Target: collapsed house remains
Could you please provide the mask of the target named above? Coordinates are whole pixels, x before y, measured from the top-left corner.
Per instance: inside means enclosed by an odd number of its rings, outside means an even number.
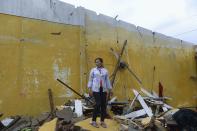
[[[81,7],[76,8],[72,5],[56,0],[1,0],[0,5],[0,57],[1,61],[0,66],[0,130],[10,130],[14,131],[21,130],[25,131],[36,130],[97,130],[89,125],[94,103],[94,99],[87,94],[87,83],[89,71],[94,65],[94,59],[99,56],[103,58],[105,62],[105,67],[109,70],[111,82],[113,88],[114,96],[107,102],[108,118],[106,121],[109,127],[106,130],[175,130],[179,129],[196,130],[197,128],[196,122],[197,90],[197,48],[194,44],[177,39],[133,25],[129,23],[91,11]]]

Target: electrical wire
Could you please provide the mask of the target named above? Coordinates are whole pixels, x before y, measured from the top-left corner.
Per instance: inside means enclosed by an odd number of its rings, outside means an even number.
[[[188,31],[178,34],[172,36],[178,36],[192,32],[197,31],[197,28],[189,31]]]

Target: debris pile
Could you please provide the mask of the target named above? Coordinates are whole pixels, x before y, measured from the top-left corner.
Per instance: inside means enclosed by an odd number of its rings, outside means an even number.
[[[39,116],[35,118],[27,116],[12,116],[4,119],[0,121],[0,130],[3,131],[38,131],[36,130],[42,131],[46,131],[63,130],[61,131],[74,130],[76,127],[79,131],[80,129],[81,128],[73,126],[75,125],[73,124],[84,119],[88,118],[84,116],[83,113],[87,114],[91,113],[93,108],[90,104],[90,102],[84,99],[78,100],[70,100],[64,105],[55,107],[54,104],[53,99],[53,95],[51,89],[48,89],[49,101],[51,111],[49,112],[43,113]],[[0,117],[4,114],[0,113]]]
[[[116,115],[115,114],[114,119],[120,123],[120,130],[124,131],[125,130],[146,130],[167,131],[182,130],[184,129],[194,131],[197,129],[197,112],[194,111],[189,109],[175,109],[169,105],[164,102],[167,100],[171,100],[171,98],[165,97],[160,97],[154,92],[150,93],[146,90],[142,88],[141,87],[141,92],[146,96],[142,96],[137,90],[133,89],[133,92],[135,96],[131,103],[124,110],[122,115]]]
[[[128,131],[142,130],[167,131],[182,130],[197,131],[197,112],[189,109],[176,109],[172,107],[166,103],[167,100],[171,100],[171,98],[163,96],[162,91],[158,95],[153,91],[150,93],[142,87],[140,92],[133,88],[134,97],[132,101],[118,101],[116,96],[108,101],[107,106],[107,113],[108,115],[106,121],[109,131],[113,130]],[[35,118],[26,116],[19,116],[9,117],[4,119],[0,121],[0,130],[3,131],[75,131],[96,130],[96,128],[92,127],[89,123],[91,120],[94,104],[95,103],[94,99],[87,94],[81,95],[70,87],[76,94],[78,94],[82,99],[77,99],[69,100],[66,104],[59,106],[54,107],[53,96],[51,89],[48,90],[50,108],[50,112],[43,113],[39,116]],[[4,114],[0,113],[0,117]],[[67,87],[68,85],[63,84]]]
[[[15,131],[29,129],[33,130],[37,130],[41,124],[42,125],[45,122],[50,120],[50,113],[44,113],[39,116],[40,117],[35,118],[26,116],[13,116],[6,118],[1,121],[0,122],[1,127],[0,125],[0,127],[1,131]]]
[[[86,117],[81,114],[80,113],[79,108],[81,107],[73,108],[71,107],[73,106],[61,106],[56,108],[53,115],[50,113],[49,112],[41,114],[41,115],[35,118],[26,116],[14,116],[6,118],[0,121],[0,130],[3,131],[38,131],[36,130],[43,131],[49,131],[54,129],[55,130],[60,130],[65,131],[74,129],[74,123],[85,119],[88,117]],[[74,105],[77,106],[79,105]]]

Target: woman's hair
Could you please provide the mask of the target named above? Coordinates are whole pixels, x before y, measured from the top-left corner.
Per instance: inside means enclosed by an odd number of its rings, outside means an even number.
[[[103,63],[103,59],[99,57],[95,59],[95,61],[95,63],[97,59],[98,60],[102,63]]]

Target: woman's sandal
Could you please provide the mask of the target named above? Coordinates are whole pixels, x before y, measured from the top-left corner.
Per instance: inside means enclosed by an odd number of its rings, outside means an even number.
[[[95,122],[90,122],[90,126],[91,125],[94,127],[99,128],[99,125]]]
[[[103,128],[107,128],[107,126],[105,122],[101,122],[100,124]]]

